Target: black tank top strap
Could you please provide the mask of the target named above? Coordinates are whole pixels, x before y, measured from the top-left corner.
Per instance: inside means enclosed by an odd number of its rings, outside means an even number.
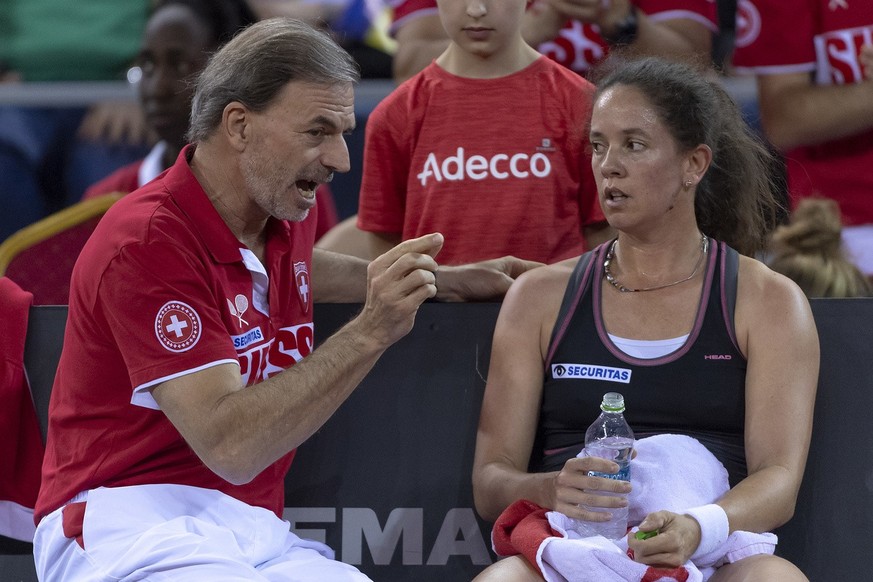
[[[596,256],[602,256],[611,240],[581,255],[574,268],[563,297],[561,306],[550,338],[549,351],[544,366],[548,368],[554,351],[564,334],[582,295],[589,285],[592,274]]]
[[[718,242],[720,249],[720,264],[722,292],[723,310],[727,330],[735,347],[739,350],[739,346],[736,338],[735,321],[735,317],[738,283],[739,253],[724,242]]]

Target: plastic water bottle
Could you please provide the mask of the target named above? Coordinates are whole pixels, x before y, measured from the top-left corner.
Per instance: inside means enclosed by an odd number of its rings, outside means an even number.
[[[630,481],[630,464],[635,440],[634,435],[623,414],[625,407],[623,395],[615,392],[611,392],[604,395],[601,405],[601,413],[586,431],[584,455],[608,459],[618,464],[619,471],[613,474],[591,471],[588,475],[626,481]],[[606,522],[585,521],[586,530],[603,536],[611,540],[620,539],[627,533],[628,507],[610,509],[591,507],[592,511],[608,511],[612,518]],[[599,495],[612,495],[626,497],[626,494],[598,492]]]

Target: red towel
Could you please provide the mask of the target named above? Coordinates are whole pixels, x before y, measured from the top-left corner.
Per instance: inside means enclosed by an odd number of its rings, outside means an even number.
[[[492,544],[495,552],[501,556],[507,556],[521,554],[527,559],[530,564],[539,570],[537,556],[541,544],[546,539],[560,534],[554,531],[549,524],[546,514],[549,510],[527,500],[520,500],[515,502],[502,512],[493,526],[492,535]]]
[[[10,279],[3,276],[0,280],[0,319],[4,328],[0,336],[0,534],[23,541],[32,541],[35,528],[33,521],[33,509],[39,489],[44,446],[24,368],[24,350],[29,311],[33,297],[31,293],[24,291]]]

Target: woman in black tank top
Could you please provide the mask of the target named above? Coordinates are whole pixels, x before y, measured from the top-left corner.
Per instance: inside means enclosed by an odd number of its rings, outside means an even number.
[[[792,515],[808,452],[819,363],[818,339],[807,299],[796,285],[754,259],[776,221],[777,204],[770,175],[772,156],[748,128],[725,90],[690,67],[654,58],[630,59],[615,55],[606,61],[599,80],[590,128],[591,162],[604,214],[619,236],[577,259],[525,272],[507,293],[494,333],[492,357],[480,421],[473,472],[475,506],[484,519],[493,520],[519,498],[579,520],[600,521],[599,514],[580,507],[615,508],[623,501],[600,492],[628,492],[629,483],[590,476],[588,471],[616,472],[614,462],[577,455],[604,392],[622,391],[628,403],[627,418],[638,437],[662,433],[688,434],[703,443],[729,470],[732,489],[706,507],[718,528],[696,516],[661,511],[648,515],[639,527],[660,532],[647,540],[627,540],[637,562],[657,566],[680,567],[716,538],[734,531],[765,532],[784,524]],[[710,581],[740,580],[750,575],[781,581],[806,580],[800,570],[782,558],[762,554],[721,566]],[[519,555],[488,567],[476,580],[541,580],[539,570]]]

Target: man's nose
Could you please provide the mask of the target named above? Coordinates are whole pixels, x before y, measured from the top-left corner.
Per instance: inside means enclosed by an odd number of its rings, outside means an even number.
[[[349,151],[345,138],[341,133],[330,137],[326,140],[325,147],[322,157],[322,164],[335,172],[343,173],[347,172],[351,169]]]

